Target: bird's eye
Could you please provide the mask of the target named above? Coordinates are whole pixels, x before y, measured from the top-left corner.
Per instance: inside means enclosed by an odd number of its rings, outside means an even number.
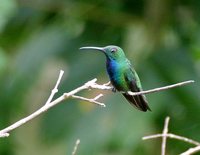
[[[116,48],[112,48],[111,51],[113,53],[117,51],[117,49]]]

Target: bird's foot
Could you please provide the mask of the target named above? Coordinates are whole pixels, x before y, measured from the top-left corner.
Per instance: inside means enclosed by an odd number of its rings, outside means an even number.
[[[112,92],[116,93],[117,92],[116,88],[113,87],[112,90]]]

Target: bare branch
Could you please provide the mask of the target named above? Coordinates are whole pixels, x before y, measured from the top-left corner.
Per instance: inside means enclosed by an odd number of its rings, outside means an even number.
[[[157,92],[162,91],[173,88],[183,86],[189,84],[194,83],[194,80],[187,80],[189,81],[185,81],[170,85],[162,87],[152,89],[144,91],[136,92],[134,92],[128,91],[128,94],[134,96],[144,94],[154,93]],[[111,90],[114,88],[111,86],[109,86],[110,82],[107,83],[102,85],[100,85],[95,83],[91,88],[96,89],[107,90]],[[120,91],[120,93],[124,93],[122,92]],[[95,78],[94,80],[96,80]]]
[[[77,150],[80,143],[80,139],[77,139],[77,140],[74,147],[72,154],[72,155],[76,155]]]
[[[195,153],[200,151],[200,145],[198,146],[197,146],[193,148],[188,149],[186,152],[179,154],[182,155],[191,155]]]
[[[69,98],[73,98],[82,100],[97,104],[102,106],[105,107],[105,104],[98,101],[97,100],[104,95],[100,94],[94,98],[92,99],[90,99],[83,97],[75,95],[76,94],[81,91],[84,90],[88,89],[88,90],[92,89],[107,90],[112,90],[113,88],[114,87],[110,86],[109,87],[110,83],[108,83],[100,85],[96,83],[97,79],[96,78],[73,90],[67,93],[65,93],[53,101],[51,101],[56,93],[58,92],[58,86],[64,73],[64,71],[60,71],[60,74],[55,86],[50,95],[46,103],[46,104],[36,111],[28,116],[5,128],[5,129],[0,130],[0,138],[3,137],[7,137],[9,136],[9,132],[30,121],[46,111],[56,105],[65,100]],[[160,91],[176,87],[181,86],[194,82],[193,80],[189,80],[191,81],[187,81],[175,84],[150,90],[139,92],[128,92],[132,95],[137,95],[151,93]]]
[[[194,140],[181,136],[170,133],[169,133],[165,135],[166,137],[179,140],[189,143],[194,145],[198,145],[196,146],[200,145],[200,143]],[[157,138],[165,136],[162,134],[156,134],[154,135],[146,136],[141,139],[143,140],[154,139]]]
[[[63,69],[62,71],[61,69],[59,76],[59,77],[54,88],[51,93],[45,105],[38,110],[32,114],[22,119],[6,128],[0,131],[0,138],[3,137],[8,137],[9,135],[9,133],[7,132],[9,132],[31,120],[39,115],[45,111],[48,110],[48,103],[49,105],[51,101],[55,94],[56,92],[57,94],[58,90],[57,88],[59,84],[64,73]]]
[[[35,118],[41,114],[45,112],[54,106],[67,99],[70,97],[73,98],[77,98],[77,96],[73,97],[73,95],[83,90],[92,88],[97,86],[100,87],[100,85],[96,84],[97,79],[94,79],[77,88],[73,90],[68,93],[65,93],[53,101],[49,103],[48,103],[55,93],[52,90],[53,94],[52,92],[46,104],[36,111],[28,116],[22,119],[7,127],[1,130],[0,131],[0,138],[3,137],[7,137],[9,136],[9,132],[28,122]],[[79,99],[81,99],[85,101],[88,101],[93,103],[100,104],[103,106],[104,106],[103,104],[97,101],[95,101],[103,95],[99,95],[93,99],[88,99],[79,97]],[[59,78],[58,77],[57,83],[55,87],[56,90],[60,82],[61,78],[63,74],[61,70],[61,72]],[[101,86],[104,88],[107,86]]]

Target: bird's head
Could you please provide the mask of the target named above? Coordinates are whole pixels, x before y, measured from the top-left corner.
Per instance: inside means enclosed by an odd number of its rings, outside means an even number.
[[[81,47],[80,50],[97,50],[102,52],[106,55],[107,59],[114,60],[123,60],[125,57],[125,55],[123,51],[120,47],[112,45],[108,45],[110,46],[102,47],[91,47],[93,46],[85,47]]]

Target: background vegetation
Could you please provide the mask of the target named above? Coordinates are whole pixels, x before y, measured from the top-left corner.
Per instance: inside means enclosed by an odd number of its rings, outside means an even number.
[[[177,88],[154,94],[147,95],[152,112],[143,113],[132,108],[121,95],[110,93],[103,98],[107,106],[103,108],[87,103],[74,100],[68,100],[64,103],[55,107],[37,119],[14,131],[9,138],[0,139],[0,155],[45,155],[56,155],[70,154],[76,139],[80,137],[81,143],[78,151],[79,155],[160,155],[160,140],[141,141],[142,136],[162,131],[164,119],[167,115],[171,117],[170,131],[200,141],[200,125],[199,121],[200,105],[199,85],[200,63],[200,0],[94,0],[42,0],[0,0],[0,129],[29,114],[43,105],[55,83],[60,69],[65,70],[65,76],[60,87],[58,95],[77,87],[87,81],[97,77],[102,84],[108,81],[105,69],[105,59],[102,54],[93,52],[80,52],[77,48],[88,45],[103,46],[111,44],[121,46],[139,74],[145,90],[190,79],[194,79],[196,83],[189,86]],[[167,146],[167,154],[178,154],[192,146],[175,140],[169,140]],[[90,97],[100,92],[83,92],[86,96]]]

